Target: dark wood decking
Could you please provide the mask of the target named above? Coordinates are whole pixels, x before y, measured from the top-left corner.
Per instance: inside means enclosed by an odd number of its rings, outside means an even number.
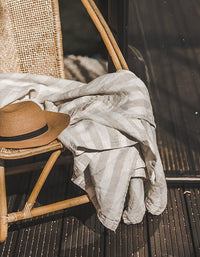
[[[167,176],[200,176],[200,135],[199,128],[200,112],[199,99],[200,91],[199,82],[200,42],[199,27],[200,3],[196,0],[162,0],[157,1],[133,0],[130,7],[133,12],[131,23],[132,42],[143,54],[149,69],[151,81],[148,85],[155,113],[157,125],[158,144],[165,170]],[[161,216],[153,216],[147,213],[142,223],[128,226],[121,223],[115,233],[104,228],[97,219],[92,203],[66,210],[10,225],[7,241],[0,245],[0,257],[25,257],[32,256],[50,257],[93,257],[159,257],[163,256],[176,257],[200,257],[200,185],[191,183],[185,184],[168,184],[168,206]],[[69,182],[72,166],[58,166],[53,170],[37,200],[36,205],[52,202],[81,194],[81,190]],[[10,212],[21,209],[40,172],[35,171],[6,177],[8,197],[8,208]]]
[[[148,85],[150,92],[155,113],[157,124],[158,143],[163,162],[167,175],[175,176],[200,175],[200,89],[199,85],[200,79],[199,68],[200,56],[200,38],[199,34],[200,8],[199,2],[195,0],[188,1],[180,0],[174,1],[170,0],[136,1],[131,1],[130,8],[134,15],[131,16],[131,41],[142,53],[148,66],[151,81]]]
[[[91,203],[55,213],[35,218],[31,220],[16,223],[9,226],[9,231],[7,241],[0,245],[0,257],[11,256],[21,257],[34,256],[50,256],[54,257],[61,256],[78,257],[82,256],[95,257],[108,257],[112,256],[119,257],[132,256],[137,257],[164,256],[193,257],[200,256],[200,186],[193,184],[186,185],[170,185],[168,192],[168,206],[162,215],[158,216],[153,216],[147,213],[142,223],[135,225],[126,225],[121,223],[115,233],[104,228],[98,220],[94,209]],[[80,189],[73,185],[69,180],[71,167],[58,166],[54,168],[43,189],[36,203],[37,206],[44,203],[50,203],[57,200],[61,200],[81,193]],[[21,209],[35,181],[40,172],[30,172],[11,176],[7,176],[8,207],[9,211]],[[16,194],[16,186],[18,190]]]

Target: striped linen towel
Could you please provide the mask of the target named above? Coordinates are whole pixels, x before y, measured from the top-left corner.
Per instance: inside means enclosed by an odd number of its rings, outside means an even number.
[[[163,170],[156,142],[155,124],[148,92],[146,86],[136,75],[129,71],[122,70],[117,72],[101,76],[87,84],[75,81],[54,78],[40,75],[11,73],[7,74],[0,74],[0,107],[18,101],[33,100],[46,110],[65,113],[71,116],[70,126],[61,133],[59,138],[64,145],[74,153],[74,170],[72,181],[86,191],[97,211],[98,218],[108,228],[115,231],[122,217],[125,223],[138,223],[142,221],[146,209],[154,215],[159,215],[165,209],[167,201],[167,188]]]

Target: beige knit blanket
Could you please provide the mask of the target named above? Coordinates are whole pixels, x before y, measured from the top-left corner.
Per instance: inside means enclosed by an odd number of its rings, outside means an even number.
[[[162,213],[166,206],[167,200],[167,188],[162,165],[156,144],[155,125],[148,92],[142,81],[131,72],[122,70],[115,73],[101,76],[87,84],[70,80],[59,79],[48,76],[12,73],[8,74],[0,74],[0,107],[18,101],[33,100],[46,110],[70,114],[71,118],[70,126],[63,131],[59,137],[63,144],[74,153],[74,165],[73,182],[85,190],[96,208],[99,219],[106,227],[112,230],[116,229],[122,217],[125,223],[141,223],[146,210],[156,215]],[[128,202],[125,207],[126,196]]]

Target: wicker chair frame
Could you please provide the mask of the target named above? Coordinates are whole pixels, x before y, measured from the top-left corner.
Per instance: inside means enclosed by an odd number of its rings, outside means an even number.
[[[54,203],[49,205],[45,205],[40,207],[34,208],[34,204],[41,189],[58,157],[60,156],[61,152],[65,150],[65,149],[60,141],[56,140],[49,144],[44,146],[27,149],[0,149],[0,243],[6,240],[8,229],[8,223],[15,222],[21,220],[27,219],[63,209],[87,203],[90,201],[87,195],[84,195],[70,199]],[[30,157],[41,154],[45,153],[48,152],[52,152],[34,187],[24,207],[21,211],[11,213],[7,214],[7,200],[6,195],[5,172],[5,160],[12,160]],[[81,0],[86,9],[101,35],[115,66],[116,70],[123,69],[129,69],[118,46],[106,22],[95,4],[93,0]],[[62,57],[59,61],[58,69],[63,70]],[[56,7],[57,13],[55,16],[56,21],[58,24],[59,18],[58,6]],[[62,79],[64,77],[63,72],[57,72]],[[19,72],[25,72],[23,69]],[[53,2],[55,3],[58,1],[56,0]],[[61,36],[57,38],[61,38]]]

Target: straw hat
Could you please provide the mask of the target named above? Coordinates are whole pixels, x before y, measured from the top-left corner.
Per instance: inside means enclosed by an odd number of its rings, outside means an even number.
[[[0,109],[0,147],[9,148],[25,148],[41,146],[47,144],[56,139],[61,132],[69,125],[70,119],[69,115],[61,113],[57,113],[48,111],[44,111],[35,103],[31,101],[26,101],[8,105]]]

